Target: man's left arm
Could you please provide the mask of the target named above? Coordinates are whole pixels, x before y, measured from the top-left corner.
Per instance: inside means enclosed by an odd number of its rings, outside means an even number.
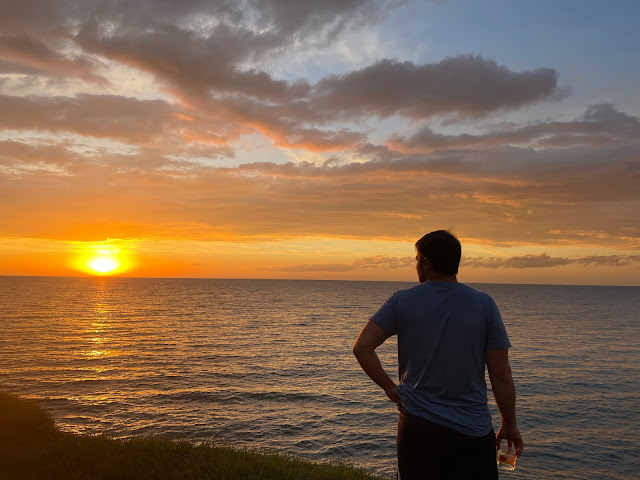
[[[375,383],[383,389],[388,397],[397,405],[399,409],[402,407],[397,391],[397,385],[389,376],[385,371],[375,350],[379,346],[388,338],[387,333],[378,325],[374,321],[369,320],[361,332],[353,347],[353,353],[364,371]]]

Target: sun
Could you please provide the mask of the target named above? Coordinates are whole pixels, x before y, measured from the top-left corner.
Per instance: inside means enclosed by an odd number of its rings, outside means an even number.
[[[70,266],[74,269],[81,272],[95,276],[103,276],[120,275],[130,270],[135,266],[133,261],[132,254],[127,248],[112,243],[108,244],[102,243],[89,243],[81,246],[78,251],[70,260]]]
[[[116,272],[121,267],[121,263],[115,255],[109,254],[98,254],[89,258],[86,262],[86,267],[92,272],[99,275],[108,275]]]

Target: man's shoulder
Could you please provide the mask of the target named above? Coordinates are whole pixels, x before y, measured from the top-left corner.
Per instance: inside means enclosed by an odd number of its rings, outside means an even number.
[[[490,305],[495,303],[492,297],[487,293],[476,289],[470,286],[465,284],[461,284],[462,288],[460,290],[460,295],[465,295],[469,298],[474,298],[477,302],[481,302],[486,305]]]
[[[418,284],[408,288],[398,290],[391,296],[397,298],[407,298],[415,295],[419,295],[423,293],[425,288],[426,283],[421,283],[423,284]]]
[[[458,284],[461,286],[461,291],[464,292],[469,295],[474,295],[480,297],[486,298],[490,298],[489,294],[485,292],[476,289],[466,284],[462,283]]]
[[[446,292],[461,297],[474,298],[478,301],[488,302],[492,302],[491,296],[485,292],[483,292],[463,283],[425,282],[408,288],[396,291],[393,295],[396,299],[400,300],[426,296],[434,294],[435,295]],[[447,289],[443,291],[443,286]]]

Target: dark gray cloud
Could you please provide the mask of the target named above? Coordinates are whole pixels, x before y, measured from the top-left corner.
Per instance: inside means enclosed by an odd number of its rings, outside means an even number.
[[[557,86],[558,72],[553,69],[543,68],[531,71],[514,72],[492,60],[472,55],[461,55],[447,58],[438,63],[418,65],[408,61],[404,62],[385,59],[365,68],[343,75],[333,75],[323,79],[317,85],[315,91],[317,105],[341,116],[364,116],[373,115],[381,117],[404,115],[414,118],[428,118],[434,115],[453,112],[474,115],[480,115],[500,109],[518,107],[559,94]]]
[[[463,182],[475,182],[474,191],[479,194],[487,194],[491,192],[498,197],[509,197],[513,201],[534,201],[538,204],[549,202],[579,203],[601,201],[637,201],[640,197],[640,190],[635,187],[640,181],[640,143],[630,145],[612,146],[599,149],[583,147],[556,149],[538,149],[498,146],[490,150],[447,151],[428,154],[401,154],[379,146],[367,145],[360,149],[362,155],[375,161],[352,167],[362,169],[388,168],[398,174],[410,174],[435,175]]]
[[[492,61],[472,56],[449,58],[437,64],[417,65],[384,60],[364,69],[341,76],[330,76],[313,85],[304,80],[289,82],[274,79],[269,73],[252,69],[241,69],[238,65],[256,53],[258,48],[269,48],[270,43],[279,40],[262,38],[251,32],[233,31],[224,25],[218,25],[206,38],[175,26],[162,26],[150,31],[130,32],[123,34],[104,33],[98,24],[87,24],[74,39],[87,51],[150,73],[182,102],[205,113],[226,109],[230,117],[242,124],[254,126],[281,145],[312,145],[315,138],[344,138],[345,132],[328,131],[323,137],[314,126],[330,124],[340,120],[356,120],[373,116],[383,118],[395,115],[423,118],[438,114],[454,112],[473,115],[488,113],[497,109],[521,106],[556,94],[557,72],[545,68],[529,72],[512,72]],[[289,129],[298,128],[295,141],[283,142],[277,124]],[[350,147],[362,142],[363,134],[352,133]],[[474,71],[478,82],[469,82],[468,77]],[[491,96],[492,91],[500,91],[499,95]],[[322,140],[315,148],[323,149]]]
[[[380,21],[390,9],[403,2],[395,0],[332,0],[321,2],[284,2],[280,0],[240,0],[236,2],[192,0],[176,2],[161,0],[142,0],[138,2],[115,2],[108,0],[89,0],[81,2],[59,2],[52,0],[37,0],[28,4],[0,0],[0,28],[4,34],[4,52],[0,42],[0,61],[11,50],[20,52],[20,62],[35,56],[50,62],[57,59],[60,69],[65,67],[63,55],[54,49],[62,47],[71,39],[82,49],[155,73],[161,81],[176,84],[187,90],[206,87],[223,93],[233,83],[240,92],[247,91],[256,96],[280,95],[285,83],[272,80],[265,72],[238,67],[242,63],[260,58],[268,52],[281,52],[290,48],[301,48],[307,43],[334,41],[344,29],[352,29],[367,23]],[[77,70],[82,62],[80,56],[72,59]],[[293,85],[293,93],[299,92],[298,85]]]
[[[49,76],[54,78],[63,77],[74,77],[101,84],[106,84],[105,80],[94,73],[95,65],[86,55],[77,55],[67,56],[52,49],[43,42],[24,34],[0,35],[0,56],[1,62],[0,71],[4,73],[20,73]]]
[[[479,56],[463,55],[424,65],[384,59],[362,69],[342,75],[331,75],[314,84],[308,80],[284,81],[259,68],[257,61],[314,45],[332,43],[342,32],[383,19],[389,11],[402,2],[391,0],[331,0],[324,2],[286,2],[282,0],[244,0],[237,2],[192,0],[181,2],[150,0],[123,3],[104,0],[89,0],[85,2],[59,2],[40,0],[28,6],[4,0],[0,5],[4,14],[0,22],[4,35],[0,40],[0,71],[100,82],[105,65],[114,62],[151,74],[159,86],[207,123],[227,124],[221,129],[233,139],[242,130],[251,129],[261,132],[281,146],[319,150],[349,149],[365,143],[367,132],[336,126],[335,122],[384,118],[395,115],[421,119],[444,113],[479,115],[502,109],[515,108],[558,95],[556,70],[543,68],[529,71],[515,72]]]
[[[267,48],[276,40],[263,38],[251,32],[235,31],[224,25],[218,26],[210,35],[203,37],[191,31],[171,25],[163,25],[150,30],[137,30],[123,33],[103,32],[100,24],[92,22],[84,25],[82,29],[74,38],[78,45],[87,51],[152,74],[179,97],[199,99],[212,93],[227,94],[232,92],[241,93],[267,99],[278,99],[296,92],[297,86],[293,87],[283,81],[274,80],[266,73],[252,70],[241,72],[236,64],[245,61],[258,50]]]
[[[176,124],[180,121],[174,114],[173,108],[166,102],[158,100],[141,100],[113,95],[79,95],[75,97],[45,97],[33,96],[21,97],[0,95],[0,128],[36,130],[54,132],[70,132],[94,137],[119,139],[135,142],[149,141],[165,132],[165,128],[170,124]]]
[[[613,145],[636,144],[640,141],[640,122],[638,118],[620,111],[608,103],[589,106],[582,118],[572,122],[542,122],[509,130],[497,131],[482,135],[471,135],[467,134],[451,135],[434,133],[428,125],[409,138],[393,134],[385,143],[390,149],[405,153],[430,153],[436,151],[466,149],[492,149],[503,145],[528,146],[539,148],[589,146],[598,147]]]
[[[0,10],[4,13],[0,18],[0,28],[7,33],[30,31],[47,35],[53,33],[73,32],[90,22],[98,23],[123,32],[147,29],[165,25],[177,25],[204,35],[221,24],[237,30],[256,30],[281,39],[277,47],[284,47],[286,43],[297,44],[308,42],[326,42],[348,28],[356,28],[364,24],[380,21],[390,9],[403,2],[395,0],[329,0],[321,2],[289,2],[281,0],[238,0],[233,2],[222,0],[183,0],[179,2],[164,0],[142,0],[134,2],[116,2],[109,0],[87,0],[80,2],[62,2],[54,0],[36,0],[22,3],[9,0],[0,0]]]

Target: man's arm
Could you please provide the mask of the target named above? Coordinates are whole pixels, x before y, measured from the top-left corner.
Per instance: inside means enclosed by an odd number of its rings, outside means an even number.
[[[509,445],[513,444],[516,449],[516,455],[519,457],[523,449],[523,443],[522,438],[517,426],[515,407],[516,401],[515,392],[515,388],[508,359],[508,349],[502,350],[486,350],[486,362],[494,396],[501,416],[501,426],[496,437],[496,446],[499,447],[501,440],[506,439]]]
[[[388,397],[400,408],[401,404],[397,392],[397,386],[383,368],[375,350],[379,346],[387,339],[387,334],[382,328],[373,321],[369,320],[361,332],[353,347],[353,353],[364,371],[375,383],[383,389]]]

